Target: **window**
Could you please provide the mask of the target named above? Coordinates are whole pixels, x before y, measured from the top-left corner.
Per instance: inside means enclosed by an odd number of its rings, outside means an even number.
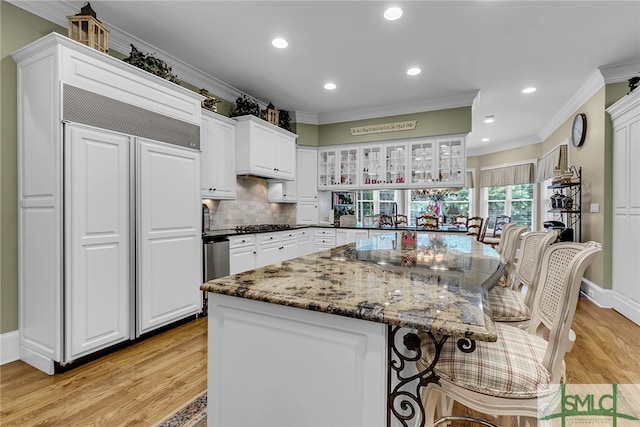
[[[504,186],[484,187],[484,198],[485,216],[491,217],[490,222],[498,215],[507,215],[511,217],[511,221],[524,225],[528,225],[530,229],[534,229],[534,184],[520,184],[516,185]]]
[[[363,217],[367,215],[381,214],[394,215],[397,213],[397,205],[396,198],[398,193],[394,190],[365,190],[356,192],[357,208],[357,223],[364,224]]]
[[[473,189],[469,188],[460,188],[458,189],[449,190],[439,189],[441,190],[434,189],[429,191],[425,190],[407,190],[409,203],[408,210],[408,218],[409,224],[415,224],[415,218],[420,215],[428,213],[433,213],[436,203],[433,196],[430,194],[436,191],[444,193],[441,215],[445,217],[447,222],[450,222],[448,216],[448,211],[453,207],[457,208],[459,213],[456,215],[462,215],[469,216],[472,211],[471,201],[473,196]]]

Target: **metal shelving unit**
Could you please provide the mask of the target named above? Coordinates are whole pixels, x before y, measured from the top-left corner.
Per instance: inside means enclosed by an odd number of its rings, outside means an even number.
[[[554,190],[554,196],[562,196],[557,200],[563,200],[559,206],[551,206],[547,212],[561,215],[567,228],[571,228],[578,234],[574,237],[574,241],[582,242],[581,231],[581,212],[582,200],[581,183],[582,168],[576,168],[572,165],[573,177],[570,182],[559,183],[548,186],[547,188]],[[567,201],[570,199],[571,201],[570,206]]]

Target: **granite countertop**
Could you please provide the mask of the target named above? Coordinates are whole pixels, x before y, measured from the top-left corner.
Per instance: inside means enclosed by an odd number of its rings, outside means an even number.
[[[374,230],[389,231],[389,232],[406,230],[410,231],[431,232],[446,232],[465,233],[467,229],[451,225],[442,226],[436,230],[428,230],[423,227],[410,226],[392,227],[376,227],[354,226],[317,225],[290,225],[290,229],[280,230],[281,231],[294,230],[308,228],[315,228],[344,229]],[[240,233],[234,228],[227,229],[206,230],[203,235],[211,240],[232,236],[271,232],[275,232],[279,230],[264,230],[252,232],[246,232]]]
[[[402,249],[400,242],[373,238],[335,248],[234,275],[212,280],[202,285],[201,290],[266,302],[428,331],[437,334],[491,341],[496,341],[495,326],[490,316],[485,286],[494,284],[503,266],[495,250],[476,241],[473,237],[460,234],[430,233],[417,233],[416,249]]]

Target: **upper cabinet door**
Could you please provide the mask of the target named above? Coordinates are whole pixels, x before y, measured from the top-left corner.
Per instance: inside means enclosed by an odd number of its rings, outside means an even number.
[[[276,173],[280,179],[296,180],[296,155],[295,138],[276,132],[274,134],[276,150]]]
[[[361,146],[361,162],[359,170],[361,171],[361,176],[360,181],[363,187],[378,186],[384,182],[384,175],[385,157],[384,150],[382,145],[373,145],[369,146]]]
[[[435,164],[435,159],[437,155],[437,148],[433,139],[413,142],[409,144],[409,151],[411,167],[411,171],[409,184],[413,186],[429,186],[434,184],[437,180]]]
[[[385,162],[385,174],[384,183],[394,186],[404,185],[406,183],[408,167],[407,168],[408,156],[407,143],[395,143],[391,144],[385,144],[384,148]]]
[[[437,178],[440,183],[449,186],[461,186],[465,185],[466,175],[464,140],[464,136],[450,136],[450,137],[437,138],[436,142],[438,150],[438,161]]]
[[[326,149],[318,151],[318,189],[322,190],[332,188],[336,185],[336,173],[338,161],[338,153],[336,149]]]
[[[100,130],[66,125],[65,130],[65,248],[68,255],[65,264],[65,322],[67,359],[71,360],[130,338],[130,300],[132,285],[131,265],[130,190],[130,140],[128,136]]]
[[[201,135],[201,193],[203,198],[218,199],[236,199],[235,148],[235,123],[231,123],[210,112],[203,110],[202,114]]]
[[[276,178],[286,180],[294,180],[296,168],[295,142],[297,135],[277,127],[265,121],[252,116],[243,116],[235,118],[238,122],[236,126],[236,173],[240,175],[247,174],[269,178]]]

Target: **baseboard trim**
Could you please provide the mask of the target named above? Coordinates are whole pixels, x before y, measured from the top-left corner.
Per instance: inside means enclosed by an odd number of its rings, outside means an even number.
[[[19,351],[20,359],[25,362],[49,375],[53,375],[55,372],[55,366],[54,361],[42,355],[37,353],[30,349],[24,346],[19,346]]]
[[[612,308],[613,295],[613,291],[610,289],[605,289],[588,280],[583,277],[581,285],[581,292],[589,299],[597,305],[602,308]]]
[[[0,335],[0,366],[14,361],[19,360],[19,333],[17,330],[6,333]]]

